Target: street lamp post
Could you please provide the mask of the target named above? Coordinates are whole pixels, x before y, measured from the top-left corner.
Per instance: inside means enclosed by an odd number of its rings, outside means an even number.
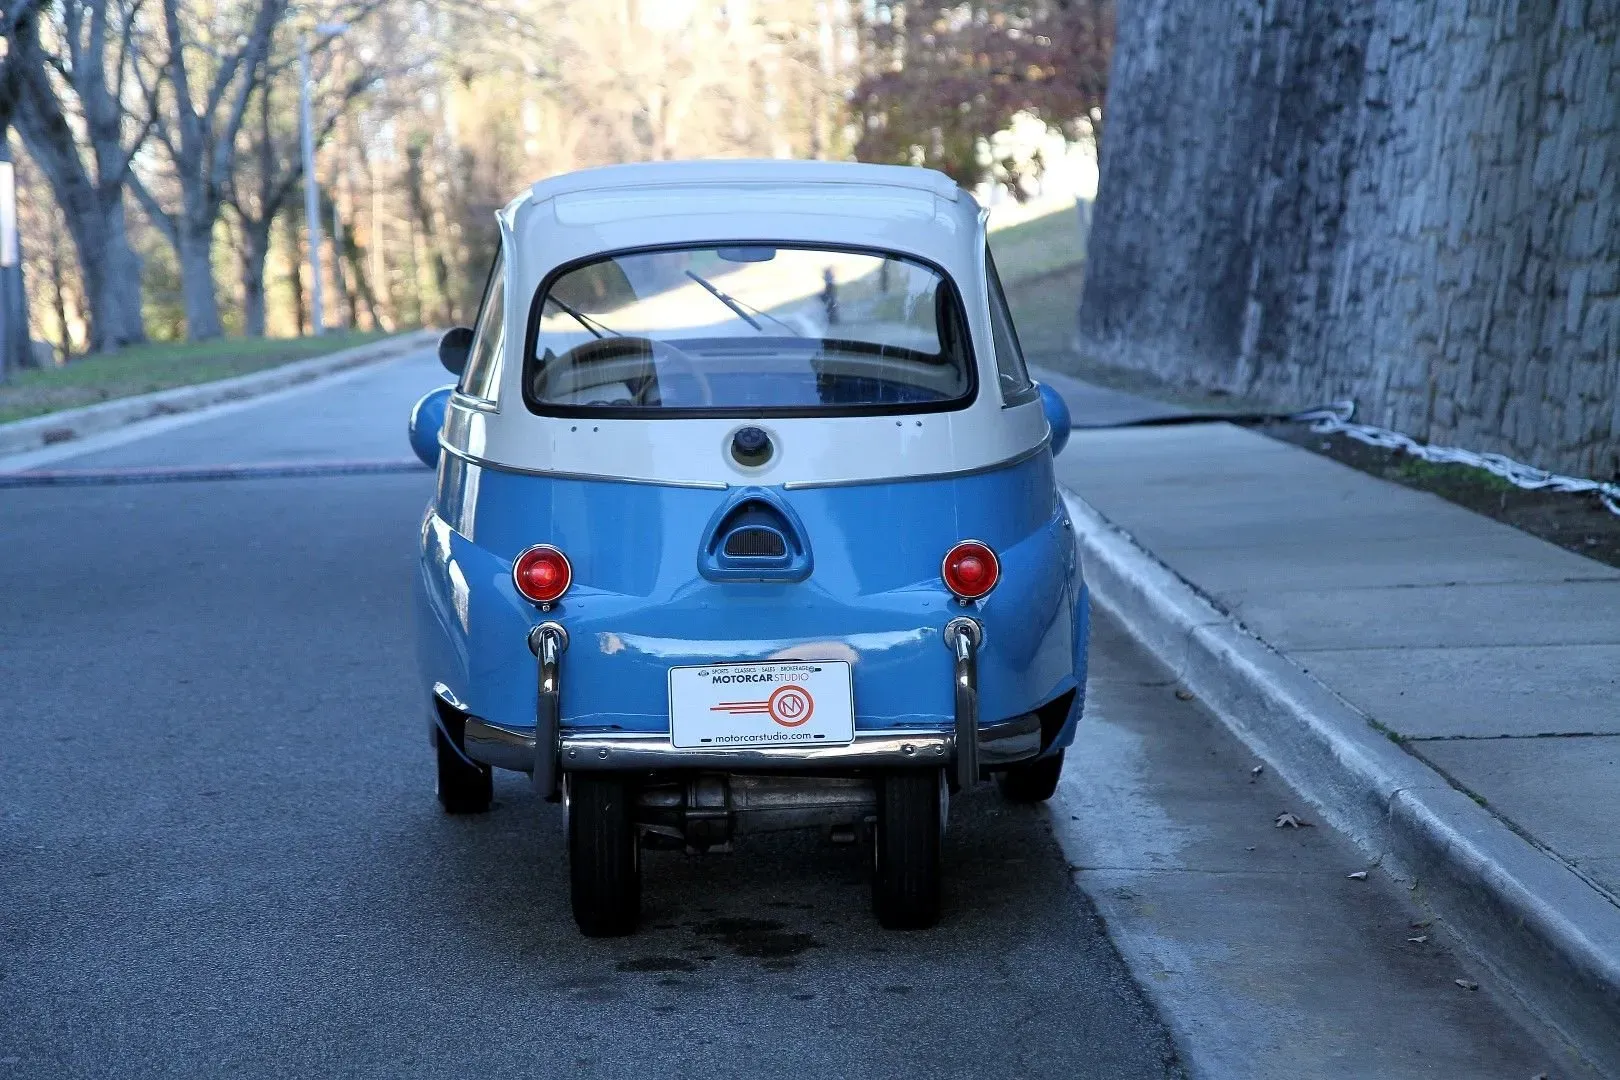
[[[308,258],[311,275],[311,324],[314,335],[321,335],[325,330],[320,258],[321,232],[314,154],[313,108],[310,90],[311,80],[309,38],[307,33],[299,38],[301,137],[305,195],[306,222],[308,233]],[[348,24],[317,24],[315,32],[325,37],[335,36],[348,29]]]
[[[5,134],[0,132],[0,383],[4,383],[10,373],[31,363],[31,357],[26,354],[31,347],[27,324],[27,312],[23,289],[19,230],[18,226],[15,169]]]

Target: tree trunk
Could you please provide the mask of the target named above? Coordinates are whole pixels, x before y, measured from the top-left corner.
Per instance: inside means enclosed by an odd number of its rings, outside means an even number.
[[[349,295],[352,327],[359,329],[359,304],[363,302],[369,317],[371,328],[375,330],[383,328],[374,291],[365,269],[365,252],[354,238],[354,232],[351,228],[344,231],[342,256],[347,262],[355,284]],[[375,235],[372,239],[374,245],[377,241]]]
[[[407,151],[406,188],[414,219],[421,231],[422,240],[429,256],[428,260],[434,287],[440,300],[443,327],[454,326],[453,298],[450,293],[448,265],[438,244],[433,212],[426,198],[425,186],[426,180],[422,165],[422,149],[418,146],[411,146]],[[422,321],[426,323],[426,311]]]
[[[136,337],[127,328],[129,293],[133,292],[135,309],[139,311],[139,280],[116,282],[113,275],[128,270],[129,261],[133,261],[138,271],[139,260],[129,248],[126,234],[115,239],[107,216],[90,211],[69,214],[64,206],[64,216],[77,253],[89,326],[88,351],[92,353],[113,352],[127,344],[145,340],[143,329]],[[113,218],[119,228],[123,225],[121,209]]]
[[[428,318],[425,309],[421,278],[422,269],[419,255],[420,239],[413,219],[408,217],[404,220],[406,226],[408,274],[404,277],[409,289],[409,296],[412,307],[412,321],[417,327],[427,326]]]
[[[110,352],[146,341],[141,304],[141,260],[129,244],[122,188],[104,192],[64,164],[69,154],[74,155],[70,165],[77,167],[77,152],[70,141],[64,145],[56,141],[57,131],[36,122],[31,125],[20,125],[34,159],[49,180],[74,245],[80,269],[89,331],[88,352]],[[24,119],[35,120],[27,112]]]
[[[263,337],[266,332],[265,270],[270,243],[271,221],[267,220],[260,222],[244,221],[241,255],[241,278],[243,293],[244,334],[249,337]]]
[[[102,321],[106,327],[105,335],[110,341],[107,347],[114,349],[146,342],[141,293],[143,261],[130,245],[127,228],[122,186],[103,205],[106,238],[104,260],[108,270],[104,302],[105,306],[99,317],[92,312],[92,322]]]
[[[286,279],[293,299],[296,333],[301,336],[307,332],[308,317],[306,309],[306,301],[301,278],[303,260],[301,240],[302,234],[294,213],[288,211],[281,214],[286,247],[287,271]]]
[[[212,243],[212,218],[206,225],[199,227],[188,221],[179,222],[177,253],[180,261],[182,299],[185,315],[188,340],[193,342],[211,340],[221,337],[223,332],[217,296],[215,292],[211,261]]]
[[[53,290],[53,298],[52,307],[58,326],[60,362],[65,363],[72,357],[72,343],[67,316],[65,295],[66,285],[61,245],[53,240],[50,255],[50,266]]]

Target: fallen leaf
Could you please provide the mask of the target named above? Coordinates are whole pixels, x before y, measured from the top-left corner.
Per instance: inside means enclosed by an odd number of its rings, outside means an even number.
[[[1427,934],[1406,938],[1407,942],[1415,944],[1423,944],[1429,939]]]
[[[1284,812],[1278,815],[1274,823],[1275,828],[1294,828],[1311,827],[1312,823],[1297,816],[1291,812]]]
[[[1453,981],[1456,985],[1466,990],[1475,991],[1480,987],[1478,983],[1470,980],[1458,978]]]
[[[1367,880],[1368,872],[1364,870],[1360,871],[1352,872],[1346,876],[1351,880],[1362,881]]]
[[[1189,701],[1194,698],[1193,693],[1187,690],[1178,688],[1175,692],[1175,696],[1178,700]]]

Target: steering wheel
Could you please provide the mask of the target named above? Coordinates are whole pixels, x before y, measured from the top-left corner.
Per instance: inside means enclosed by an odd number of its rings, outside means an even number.
[[[603,374],[634,365],[635,371],[612,376],[614,382],[642,376],[642,383],[632,400],[635,405],[646,406],[650,395],[657,392],[659,405],[679,407],[714,405],[714,397],[711,386],[690,355],[668,343],[640,336],[617,336],[587,342],[571,350],[571,365],[581,368],[595,368]],[[650,366],[651,377],[645,377]]]

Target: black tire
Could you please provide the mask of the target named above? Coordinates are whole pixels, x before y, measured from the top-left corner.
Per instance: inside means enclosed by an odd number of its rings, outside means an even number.
[[[880,925],[891,930],[925,929],[939,920],[941,885],[941,774],[936,770],[924,769],[891,773],[879,779],[874,848],[873,906]]]
[[[572,911],[579,930],[588,937],[624,936],[634,932],[639,918],[640,898],[639,842],[633,816],[633,787],[610,774],[574,773],[568,777],[568,845]]]
[[[1027,764],[1016,765],[1000,773],[997,778],[998,786],[1003,797],[1010,802],[1025,804],[1039,803],[1051,798],[1057,788],[1064,760],[1064,751],[1060,750],[1055,753]]]
[[[435,737],[437,768],[436,794],[445,812],[454,815],[474,814],[487,812],[491,805],[493,793],[492,772],[489,766],[470,764],[460,755],[442,730],[438,730]]]

